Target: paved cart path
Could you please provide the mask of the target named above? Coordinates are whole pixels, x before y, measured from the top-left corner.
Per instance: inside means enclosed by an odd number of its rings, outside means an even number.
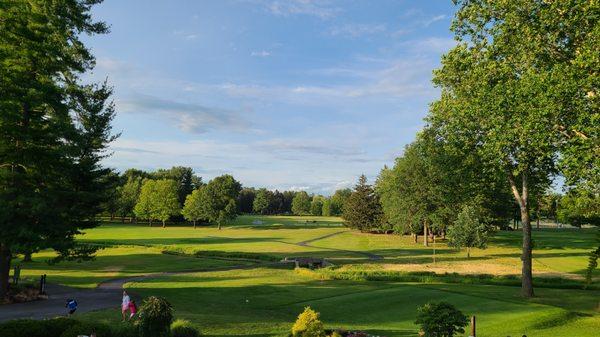
[[[29,318],[34,319],[43,319],[66,315],[65,300],[73,298],[78,302],[78,308],[76,314],[103,309],[115,308],[119,308],[121,302],[123,287],[126,283],[164,276],[175,275],[180,275],[203,272],[251,269],[260,267],[280,265],[282,263],[260,263],[248,265],[240,265],[223,267],[219,268],[190,270],[177,272],[171,272],[157,273],[112,279],[101,283],[95,288],[91,289],[76,288],[53,284],[47,284],[48,299],[23,303],[0,305],[0,322],[9,320]],[[137,300],[136,295],[130,294]]]

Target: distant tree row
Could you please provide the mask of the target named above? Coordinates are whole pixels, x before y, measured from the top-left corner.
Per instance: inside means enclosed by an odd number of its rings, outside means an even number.
[[[215,224],[219,227],[242,213],[268,215],[280,214],[340,216],[346,201],[352,192],[349,188],[336,191],[330,198],[320,195],[310,195],[304,191],[273,191],[263,188],[257,189],[249,187],[244,187],[230,175],[223,175],[205,183],[188,167],[175,167],[150,172],[134,169],[129,169],[121,174],[113,173],[110,180],[112,184],[111,196],[104,205],[104,211],[114,218],[147,220],[151,226],[154,221],[160,221],[164,227],[169,220],[186,220],[192,222],[195,227],[198,223],[207,222]]]

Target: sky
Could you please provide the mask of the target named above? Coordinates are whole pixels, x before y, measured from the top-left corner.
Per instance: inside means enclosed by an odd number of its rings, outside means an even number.
[[[222,174],[231,174],[245,186],[284,190],[302,190],[327,195],[340,188],[351,187],[363,173],[372,183],[384,165],[390,166],[421,128],[429,105],[440,93],[431,84],[432,71],[439,66],[440,57],[455,44],[449,26],[455,10],[450,0],[421,1],[413,0],[214,0],[209,1],[107,0],[93,9],[94,17],[110,24],[111,34],[83,38],[98,60],[88,80],[107,80],[113,87],[117,113],[113,130],[122,134],[109,148],[113,153],[104,163],[120,171],[130,168],[152,170],[174,166],[189,166],[206,181]]]

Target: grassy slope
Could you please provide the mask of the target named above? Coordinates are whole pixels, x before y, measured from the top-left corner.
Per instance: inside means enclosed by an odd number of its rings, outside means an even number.
[[[595,336],[600,325],[600,316],[592,314],[600,292],[571,290],[538,289],[538,298],[527,302],[518,296],[519,289],[514,287],[434,284],[416,284],[377,282],[322,281],[313,279],[309,275],[289,270],[259,269],[240,271],[214,272],[170,277],[129,284],[129,288],[145,296],[158,295],[166,297],[174,304],[176,315],[190,320],[199,326],[205,334],[213,336],[232,335],[286,335],[296,315],[307,305],[321,312],[323,320],[329,328],[343,327],[368,330],[373,333],[389,336],[416,336],[417,329],[413,323],[417,306],[432,300],[444,300],[452,303],[468,314],[477,314],[479,322],[479,336],[503,336],[524,334],[543,337],[572,336],[568,332],[577,330],[580,337]],[[93,313],[90,317],[113,321],[118,318],[118,313],[113,311]]]
[[[590,290],[538,289],[536,299],[529,301],[519,299],[517,287],[450,284],[417,284],[386,282],[328,281],[316,280],[308,274],[284,270],[259,269],[253,270],[202,273],[164,277],[128,285],[140,294],[165,296],[173,303],[177,316],[190,319],[209,335],[285,335],[294,319],[304,306],[310,305],[321,311],[328,326],[366,329],[389,336],[413,336],[416,330],[413,324],[416,306],[430,300],[445,299],[469,314],[477,313],[479,320],[479,336],[502,336],[526,333],[530,336],[571,336],[575,330],[578,336],[595,336],[600,327],[600,317],[597,312],[599,292]],[[101,251],[96,261],[79,264],[71,262],[50,266],[38,261],[51,253],[34,255],[35,263],[26,265],[23,274],[30,275],[48,273],[51,280],[73,285],[90,287],[107,278],[153,272],[211,268],[240,262],[165,255],[160,250],[244,252],[280,257],[294,255],[313,255],[331,258],[338,263],[350,263],[349,268],[475,272],[502,274],[518,273],[520,232],[498,232],[487,250],[474,250],[472,259],[467,260],[463,253],[449,249],[442,243],[437,245],[437,264],[431,262],[432,248],[416,245],[407,237],[363,234],[350,231],[341,226],[338,218],[317,218],[318,223],[305,223],[308,218],[288,217],[252,217],[246,216],[220,231],[211,227],[202,227],[195,230],[191,227],[149,228],[145,226],[110,224],[88,231],[80,240],[113,246]],[[534,266],[536,273],[552,273],[568,277],[580,275],[587,262],[587,252],[593,247],[593,230],[534,230]],[[108,310],[85,315],[90,318],[118,320],[118,313]],[[347,250],[366,251],[384,256],[384,261],[373,261]],[[339,232],[345,233],[310,242],[308,247],[294,244]],[[259,218],[263,224],[252,224]]]

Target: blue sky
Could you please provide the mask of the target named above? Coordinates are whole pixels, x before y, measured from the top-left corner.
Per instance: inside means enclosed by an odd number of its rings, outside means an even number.
[[[106,0],[93,11],[95,17],[111,24],[111,34],[85,39],[97,58],[97,66],[90,78],[97,80],[107,78],[114,87],[117,112],[114,128],[123,135],[110,146],[114,154],[105,161],[108,166],[121,170],[132,167],[149,170],[177,165],[190,166],[206,180],[224,173],[232,174],[246,186],[303,190],[327,195],[337,188],[352,186],[360,174],[366,174],[372,181],[385,164],[390,165],[421,127],[429,104],[439,93],[430,83],[432,70],[439,65],[440,56],[454,45],[449,28],[454,9],[450,1],[377,1],[293,0],[135,1]]]

